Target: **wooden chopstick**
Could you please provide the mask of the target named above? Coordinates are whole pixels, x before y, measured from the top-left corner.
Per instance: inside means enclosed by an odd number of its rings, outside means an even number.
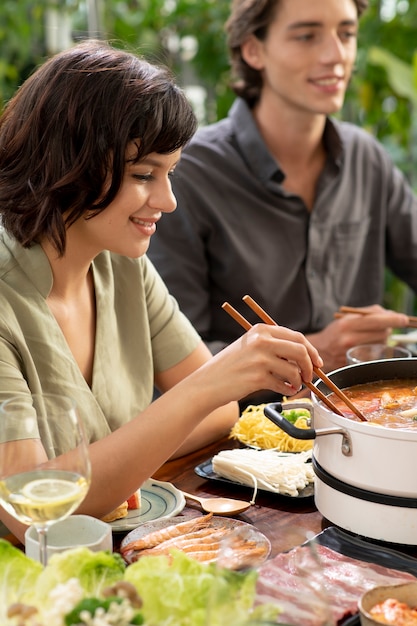
[[[334,384],[320,368],[313,367],[313,371],[354,413],[362,421],[367,421],[363,415],[344,393]],[[275,325],[277,324],[249,295],[244,295],[243,300],[265,323]],[[308,384],[304,381],[306,385],[312,391],[317,389],[314,385]],[[342,413],[332,404],[332,410],[337,412],[340,416]],[[327,399],[327,396],[323,396]]]
[[[314,367],[313,369],[317,376],[319,376],[324,383],[350,408],[361,421],[367,421],[366,417],[359,410],[350,400],[339,387],[337,387],[325,373],[319,368]]]
[[[266,324],[273,325],[277,325],[273,318],[269,316],[265,310],[258,304],[256,302],[250,295],[246,295],[242,299]]]
[[[222,306],[223,309],[239,324],[246,330],[249,330],[252,326],[252,324],[242,315],[231,305],[227,302],[225,302]]]
[[[227,301],[221,306],[232,318],[246,330],[249,330],[252,326],[248,320],[243,316],[231,305]],[[250,308],[255,311],[264,322],[270,325],[276,325],[276,322],[249,296],[244,296],[243,300],[247,303]],[[312,383],[304,381],[304,384],[334,412],[342,416],[343,414],[331,401],[331,400],[316,387]]]
[[[353,314],[364,315],[375,314],[375,312],[367,309],[345,306],[339,307],[339,311],[334,314],[335,319],[343,317],[346,314]],[[407,316],[409,323],[408,327],[413,328],[417,328],[417,317],[413,316]]]

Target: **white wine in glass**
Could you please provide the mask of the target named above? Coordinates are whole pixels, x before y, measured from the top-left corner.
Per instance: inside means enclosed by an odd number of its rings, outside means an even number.
[[[47,558],[47,532],[51,525],[67,517],[76,510],[87,494],[91,479],[91,470],[87,442],[83,426],[79,417],[75,401],[69,397],[57,394],[23,395],[8,399],[0,405],[0,504],[9,514],[25,524],[35,526],[38,532],[41,562],[46,566]]]

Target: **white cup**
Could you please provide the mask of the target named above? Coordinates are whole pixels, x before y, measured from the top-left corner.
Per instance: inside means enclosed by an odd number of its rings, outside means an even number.
[[[392,346],[382,343],[372,343],[368,344],[364,344],[355,346],[346,351],[347,365],[377,360],[397,358],[408,358],[412,356],[412,353],[406,348],[402,346]]]
[[[72,515],[65,519],[54,524],[49,528],[47,542],[47,552],[48,560],[53,554],[77,547],[85,547],[93,551],[98,551],[105,550],[112,551],[113,547],[112,533],[112,529],[110,525],[96,518],[86,515]],[[27,556],[36,560],[40,560],[38,535],[35,527],[31,526],[25,531],[25,551]]]

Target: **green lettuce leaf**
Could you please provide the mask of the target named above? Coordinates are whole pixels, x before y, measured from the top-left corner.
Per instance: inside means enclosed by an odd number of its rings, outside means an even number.
[[[0,623],[6,623],[6,615],[7,607],[16,602],[24,601],[28,593],[34,586],[37,579],[43,570],[43,566],[38,562],[28,557],[19,549],[6,540],[0,538]]]
[[[33,593],[37,603],[47,603],[49,592],[59,584],[67,582],[70,578],[77,578],[86,595],[99,597],[103,589],[122,579],[126,568],[124,561],[119,554],[106,551],[94,552],[84,547],[70,549],[60,553],[54,554],[49,560],[48,564],[37,578]]]
[[[141,610],[147,624],[158,624],[158,626],[204,626],[208,623],[212,626],[220,626],[236,624],[243,625],[247,623],[250,617],[254,618],[258,612],[253,612],[257,575],[255,570],[240,572],[217,568],[215,564],[204,564],[190,558],[183,552],[173,550],[170,557],[164,556],[145,556],[127,567],[124,578],[134,585],[143,602]],[[279,611],[276,607],[264,606],[261,613],[263,617],[276,617]]]

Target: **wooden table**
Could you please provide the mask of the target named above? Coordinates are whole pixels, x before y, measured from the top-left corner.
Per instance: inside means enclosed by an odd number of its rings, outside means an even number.
[[[302,543],[312,536],[319,533],[333,524],[321,516],[314,503],[314,497],[302,498],[295,498],[285,497],[259,490],[253,507],[236,518],[250,523],[268,537],[272,546],[271,557],[281,552],[286,551]],[[180,489],[204,497],[217,496],[234,497],[238,499],[249,500],[252,496],[253,490],[249,488],[236,486],[203,478],[195,473],[194,468],[208,459],[221,450],[235,447],[230,439],[225,439],[219,442],[187,456],[168,462],[153,476],[157,479],[170,482]],[[386,546],[417,558],[417,546],[398,546],[394,544],[386,544]],[[186,515],[201,509],[199,504],[188,501],[183,513]],[[375,542],[380,546],[385,544]]]
[[[298,499],[283,497],[262,491],[258,492],[254,506],[235,518],[252,524],[270,539],[272,547],[271,556],[291,548],[304,542],[308,537],[308,533],[316,534],[326,527],[326,524],[314,505],[313,497]],[[152,476],[158,480],[170,482],[180,489],[203,497],[216,496],[226,496],[249,501],[252,496],[253,490],[249,488],[229,485],[199,477],[194,470],[197,465],[209,459],[220,450],[234,447],[233,442],[228,438],[194,453],[166,463]],[[182,515],[191,516],[202,510],[199,504],[188,501]],[[126,533],[118,533],[113,536],[114,549],[118,550],[121,542]],[[12,535],[6,538],[17,544],[16,540]]]
[[[271,557],[301,544],[312,536],[319,533],[332,524],[321,515],[315,506],[313,497],[303,498],[295,498],[285,497],[263,491],[258,491],[254,505],[236,518],[251,524],[268,537],[271,543]],[[253,490],[247,487],[242,487],[202,478],[195,473],[195,467],[206,461],[221,450],[235,447],[230,439],[225,439],[194,453],[166,463],[153,475],[155,479],[172,483],[178,488],[202,497],[219,496],[231,497],[250,501]],[[394,549],[417,558],[417,546],[401,546],[386,544],[389,548]],[[201,511],[200,505],[187,500],[187,504],[181,515],[195,516],[197,511]],[[114,549],[118,550],[121,542],[126,533],[115,533],[114,538]],[[19,546],[15,538],[11,535],[6,538]]]
[[[236,518],[252,524],[270,539],[272,547],[271,557],[304,542],[310,535],[319,533],[329,524],[316,509],[313,497],[295,499],[288,497],[284,497],[258,490],[254,505]],[[177,488],[202,497],[223,496],[250,501],[253,493],[252,488],[236,486],[203,478],[195,473],[194,468],[208,459],[221,450],[234,447],[231,440],[225,439],[219,442],[187,456],[168,462],[154,475],[156,479],[173,483]],[[183,514],[191,513],[201,509],[199,504],[188,501]]]

